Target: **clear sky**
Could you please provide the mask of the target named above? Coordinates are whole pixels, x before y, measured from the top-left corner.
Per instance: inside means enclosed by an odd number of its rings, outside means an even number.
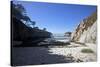
[[[18,1],[14,3],[19,3],[23,5],[25,8],[28,15],[31,19],[31,20],[36,21],[36,27],[37,25],[40,29],[47,28],[47,31],[54,33],[63,33],[71,31],[72,32],[80,22],[80,21],[90,15],[96,10],[96,6],[85,5],[81,5],[65,4],[50,3],[36,2]]]

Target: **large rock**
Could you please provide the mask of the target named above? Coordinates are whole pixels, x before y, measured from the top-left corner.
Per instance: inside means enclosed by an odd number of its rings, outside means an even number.
[[[65,32],[64,36],[71,37],[72,32]]]
[[[96,43],[97,35],[97,13],[96,12],[94,13],[90,16],[86,18],[83,20],[82,21],[78,26],[74,32],[72,34],[72,41],[76,41],[84,43]]]
[[[46,31],[35,28],[28,27],[21,21],[13,17],[12,20],[12,37],[13,41],[35,41],[42,40],[46,38],[49,38],[51,35],[51,33]]]

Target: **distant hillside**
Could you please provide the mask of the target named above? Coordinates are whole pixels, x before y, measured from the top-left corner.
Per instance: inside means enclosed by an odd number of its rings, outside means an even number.
[[[76,29],[72,34],[72,41],[77,41],[85,43],[87,42],[88,43],[96,43],[97,35],[96,37],[97,33],[97,12],[95,12],[88,17],[82,20],[82,22],[78,25]]]

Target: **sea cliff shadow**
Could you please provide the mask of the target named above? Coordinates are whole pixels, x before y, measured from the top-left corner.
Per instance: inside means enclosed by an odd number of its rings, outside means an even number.
[[[12,56],[11,61],[12,59],[11,65],[14,66],[30,65],[34,65],[49,64],[64,63],[67,63],[74,62],[71,58],[63,56],[64,55],[50,54],[53,52],[48,51],[51,49],[44,47],[12,47]]]

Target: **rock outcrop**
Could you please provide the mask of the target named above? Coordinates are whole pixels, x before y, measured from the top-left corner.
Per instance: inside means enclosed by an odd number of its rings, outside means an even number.
[[[35,42],[39,43],[37,42],[44,40],[46,38],[50,38],[51,37],[51,33],[40,29],[33,27],[35,28],[28,27],[21,21],[13,17],[12,20],[12,29],[11,27],[12,31],[12,38],[13,42],[16,41],[28,42],[37,43]]]
[[[74,32],[72,34],[72,41],[80,42],[85,43],[96,43],[97,35],[97,12],[94,12],[93,14],[83,20],[82,21],[78,26]]]
[[[72,32],[65,32],[64,36],[71,37]]]
[[[28,17],[25,9],[21,4],[14,4],[12,0],[11,5],[11,36],[12,38],[11,39],[13,43],[11,44],[19,44],[20,42],[25,44],[23,44],[24,46],[27,42],[27,44],[31,43],[32,44],[36,44],[42,41],[46,38],[50,38],[51,37],[51,33],[45,30],[47,29],[45,28],[42,30],[37,27],[35,27],[35,22],[31,20],[29,16]]]

